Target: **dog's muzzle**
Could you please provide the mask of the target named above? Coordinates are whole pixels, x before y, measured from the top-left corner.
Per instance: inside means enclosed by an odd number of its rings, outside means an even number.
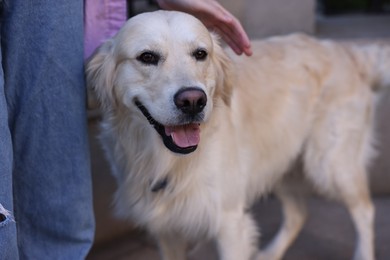
[[[140,101],[136,100],[134,101],[136,105],[148,121],[162,138],[164,144],[171,152],[182,154],[188,154],[193,152],[196,150],[200,140],[200,123],[203,119],[203,110],[207,102],[207,95],[200,89],[190,87],[192,88],[183,88],[176,93],[174,97],[174,102],[176,106],[183,114],[187,118],[184,124],[169,126],[165,126],[153,118],[145,106]]]

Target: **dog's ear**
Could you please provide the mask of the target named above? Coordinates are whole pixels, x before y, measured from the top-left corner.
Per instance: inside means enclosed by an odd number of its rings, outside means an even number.
[[[212,38],[214,47],[214,53],[212,56],[212,62],[214,63],[216,76],[216,86],[215,95],[220,96],[226,105],[229,106],[231,101],[231,97],[233,88],[233,70],[231,61],[221,46],[219,41],[219,37],[215,33],[211,33]]]
[[[96,106],[96,100],[100,106],[104,108],[111,108],[115,106],[114,87],[115,67],[115,63],[113,55],[113,44],[112,40],[108,40],[108,41],[98,48],[87,62],[86,67],[86,79],[88,94],[88,106],[91,107]]]

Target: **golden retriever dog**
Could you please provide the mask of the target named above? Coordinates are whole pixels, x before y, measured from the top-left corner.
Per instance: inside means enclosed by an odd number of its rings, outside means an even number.
[[[354,259],[374,259],[374,240],[373,227],[374,209],[369,192],[366,166],[374,154],[373,143],[373,121],[376,93],[382,88],[390,85],[390,48],[384,45],[350,46],[325,40],[321,41],[302,35],[276,37],[252,43],[254,55],[250,57],[235,56],[231,51],[221,48],[215,35],[207,30],[199,20],[187,14],[173,11],[158,11],[138,15],[128,21],[116,36],[101,46],[88,63],[86,70],[88,84],[95,94],[102,110],[101,139],[118,184],[115,200],[117,214],[147,229],[157,240],[162,258],[171,260],[185,259],[188,246],[207,239],[215,240],[220,258],[226,260],[265,259],[280,259],[299,232],[305,220],[304,192],[292,184],[297,179],[288,177],[300,175],[319,193],[344,203],[351,215],[358,235]],[[258,250],[258,231],[249,209],[256,198],[272,191],[283,201],[284,222],[277,236],[265,250]],[[293,168],[302,170],[301,174],[290,174]]]

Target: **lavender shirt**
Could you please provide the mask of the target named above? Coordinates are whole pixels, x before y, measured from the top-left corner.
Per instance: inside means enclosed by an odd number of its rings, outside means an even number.
[[[114,35],[121,28],[125,22],[127,18],[126,12],[127,12],[126,4],[126,0],[84,0],[84,13],[84,59],[87,59],[94,51],[98,47],[108,39]]]

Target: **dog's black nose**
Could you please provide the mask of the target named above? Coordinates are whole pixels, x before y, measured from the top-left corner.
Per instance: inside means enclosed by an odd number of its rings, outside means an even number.
[[[174,98],[174,102],[178,109],[180,109],[182,112],[186,114],[190,114],[194,115],[201,112],[205,106],[207,102],[207,97],[204,91],[201,89],[193,87],[188,87],[190,88],[184,88],[180,90],[175,94]]]

